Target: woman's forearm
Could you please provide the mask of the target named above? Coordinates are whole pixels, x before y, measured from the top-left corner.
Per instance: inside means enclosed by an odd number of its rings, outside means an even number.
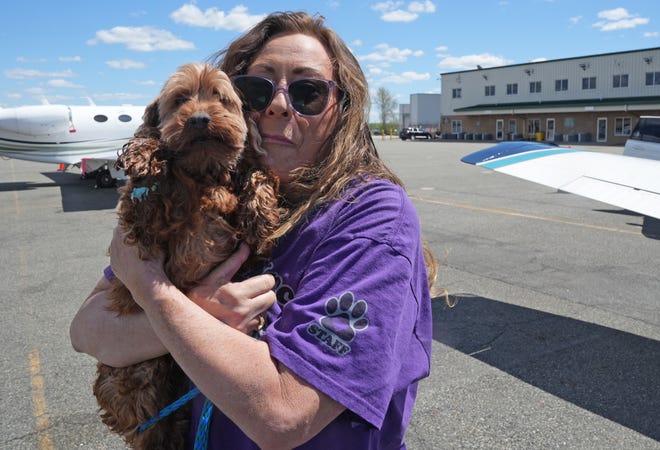
[[[265,342],[256,340],[216,320],[188,299],[177,289],[166,281],[160,282],[156,281],[141,292],[133,292],[138,296],[143,296],[142,304],[157,335],[191,379],[221,410],[244,430],[249,437],[268,448],[290,448],[301,444],[316,434],[342,411],[343,407],[314,389],[271,358],[268,346]]]
[[[163,355],[168,353],[154,332],[144,312],[129,315],[119,316],[107,309],[107,295],[112,285],[104,277],[99,282],[85,301],[74,318],[70,326],[70,337],[73,348],[77,351],[88,354],[105,364],[116,367],[123,367]]]

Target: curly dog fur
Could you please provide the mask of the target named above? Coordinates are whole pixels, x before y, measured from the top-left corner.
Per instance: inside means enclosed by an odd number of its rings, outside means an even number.
[[[273,245],[269,237],[279,224],[281,214],[277,199],[278,181],[260,163],[259,135],[253,122],[243,116],[241,103],[226,74],[208,65],[186,64],[169,78],[158,97],[146,108],[142,125],[121,152],[117,165],[128,174],[127,184],[121,188],[118,207],[119,223],[126,233],[126,243],[137,246],[142,258],[165,256],[165,271],[172,281],[184,293],[235,251],[240,241],[251,247],[251,263],[268,258]],[[135,449],[183,449],[188,427],[188,411],[185,407],[140,433],[136,428],[189,390],[187,379],[171,356],[167,355],[124,368],[115,368],[102,364],[98,364],[98,376],[93,390],[100,407],[103,422]],[[110,310],[120,315],[141,311],[129,291],[116,279],[112,288]]]

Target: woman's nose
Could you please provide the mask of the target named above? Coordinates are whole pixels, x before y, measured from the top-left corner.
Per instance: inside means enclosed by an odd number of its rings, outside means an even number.
[[[281,114],[285,116],[289,114],[289,106],[288,101],[286,97],[286,91],[283,89],[277,89],[270,104],[268,108],[268,112],[272,114]]]

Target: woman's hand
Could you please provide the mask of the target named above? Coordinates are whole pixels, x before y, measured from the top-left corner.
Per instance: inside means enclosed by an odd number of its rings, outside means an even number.
[[[205,311],[233,328],[243,332],[250,332],[258,328],[261,320],[259,316],[273,304],[276,298],[272,289],[276,280],[270,275],[259,275],[240,282],[231,282],[231,280],[249,256],[249,248],[243,244],[237,251],[202,280],[200,284],[185,294]],[[128,288],[137,302],[142,305],[143,301],[149,301],[151,289],[156,285],[170,283],[164,272],[162,258],[141,260],[135,247],[124,244],[124,235],[120,227],[116,227],[110,247],[111,265],[114,273]]]
[[[143,302],[149,300],[150,296],[150,289],[159,284],[171,284],[164,271],[163,264],[163,255],[158,255],[158,259],[141,259],[137,247],[125,244],[125,235],[121,227],[116,226],[113,233],[113,237],[109,248],[111,268],[115,276],[121,280],[124,285],[128,288],[136,302],[144,308]]]
[[[259,275],[240,282],[232,282],[231,280],[249,256],[249,249],[246,245],[242,245],[235,253],[203,279],[201,283],[187,293],[188,297],[210,314],[233,328],[243,332],[252,332],[260,326],[260,314],[266,311],[274,302],[276,297],[272,289],[275,283],[274,278],[270,275]]]

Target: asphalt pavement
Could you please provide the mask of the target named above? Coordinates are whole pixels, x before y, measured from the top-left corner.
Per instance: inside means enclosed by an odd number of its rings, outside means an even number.
[[[442,297],[434,298],[434,342],[431,376],[422,382],[407,438],[409,449],[660,449],[660,242],[641,235],[642,217],[628,211],[461,163],[460,157],[490,144],[412,141],[376,137],[379,152],[404,181],[420,215],[425,238],[442,264],[436,287],[448,290],[450,308]],[[113,189],[95,189],[92,180],[80,180],[76,172],[60,173],[54,165],[0,159],[0,296],[2,356],[0,395],[0,449],[124,449],[122,442],[102,426],[90,388],[96,374],[93,358],[73,352],[68,339],[68,326],[78,307],[95,284],[108,260],[105,253],[114,226],[117,195]],[[593,147],[598,151],[621,153],[621,147]]]

